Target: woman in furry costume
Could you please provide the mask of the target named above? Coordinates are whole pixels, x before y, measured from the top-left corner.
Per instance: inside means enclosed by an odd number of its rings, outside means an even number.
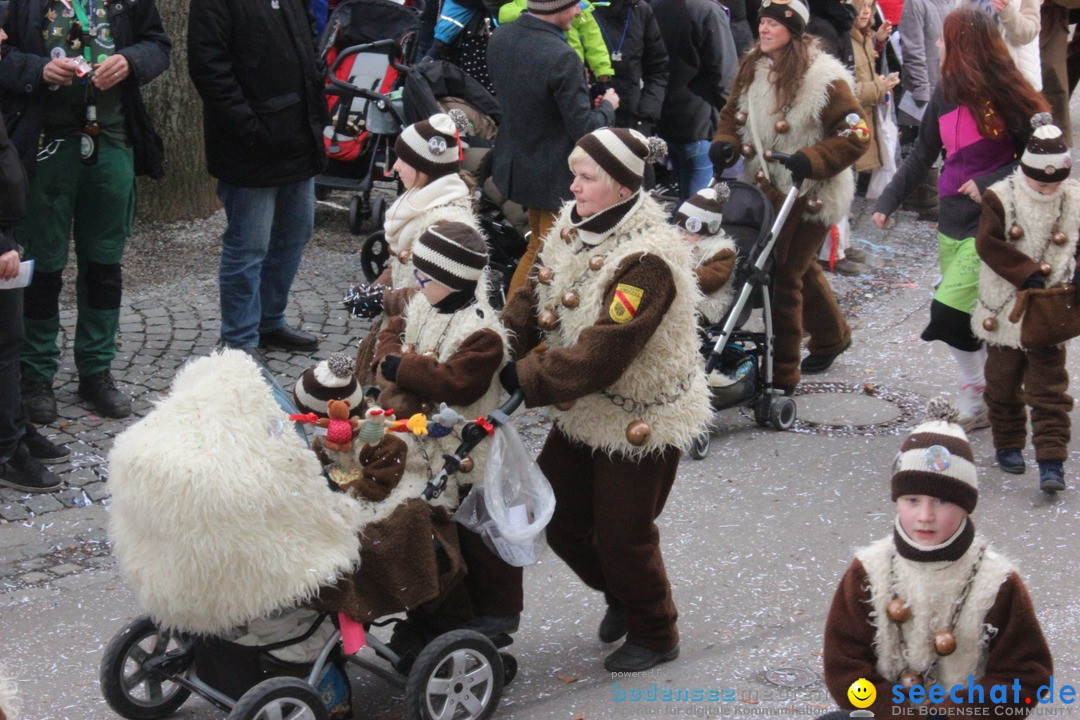
[[[879,228],[884,228],[889,217],[924,179],[944,149],[945,157],[938,185],[940,196],[940,221],[937,228],[940,276],[930,308],[930,321],[920,337],[926,341],[943,340],[949,347],[959,369],[961,423],[968,432],[990,425],[983,395],[986,383],[984,369],[986,355],[982,342],[971,331],[971,315],[978,293],[979,261],[975,246],[975,234],[979,224],[981,192],[1011,172],[1030,135],[1029,119],[1047,104],[1016,67],[992,18],[981,10],[966,6],[947,15],[939,45],[942,61],[940,81],[926,108],[915,145],[877,202],[872,219]]]
[[[853,174],[848,170],[862,155],[872,138],[859,104],[852,92],[853,78],[837,59],[821,50],[805,32],[810,13],[802,0],[764,3],[759,15],[759,41],[743,60],[709,153],[716,168],[734,166],[740,146],[747,159],[744,171],[746,179],[755,178],[777,208],[792,185],[803,181],[801,192],[778,239],[775,252],[777,262],[773,293],[775,338],[774,383],[790,395],[799,381],[803,323],[810,334],[809,354],[801,368],[821,373],[851,344],[851,331],[815,258],[828,232],[846,213],[854,193]],[[766,151],[790,153],[790,158],[781,165],[764,162]]]
[[[660,549],[655,519],[663,508],[675,478],[681,452],[704,427],[712,413],[696,336],[696,306],[701,297],[687,246],[659,206],[640,189],[651,142],[634,130],[604,128],[583,136],[570,156],[575,202],[566,204],[544,242],[538,269],[508,303],[502,319],[514,339],[515,362],[499,375],[508,392],[521,388],[527,407],[552,405],[553,426],[537,462],[552,485],[557,503],[546,536],[551,547],[589,587],[604,593],[608,607],[598,635],[605,642],[628,640],[604,661],[607,671],[640,671],[677,657],[679,650],[675,608]],[[545,352],[528,352],[543,341]]]
[[[406,191],[387,210],[384,229],[390,252],[389,265],[366,292],[380,299],[385,318],[373,327],[358,349],[357,358],[357,374],[362,383],[371,384],[372,377],[368,374],[378,334],[388,318],[401,314],[418,285],[413,275],[412,252],[415,241],[430,226],[439,222],[462,222],[478,230],[479,224],[474,213],[472,190],[461,174],[462,147],[455,120],[445,113],[439,113],[426,120],[408,126],[395,141],[395,153],[398,159],[393,167]],[[372,313],[378,313],[379,302],[369,304]]]

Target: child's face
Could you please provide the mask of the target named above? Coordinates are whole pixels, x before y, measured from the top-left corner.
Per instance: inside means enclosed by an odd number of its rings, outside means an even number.
[[[692,245],[696,244],[701,238],[701,236],[695,233],[692,233],[686,230],[680,229],[681,235],[686,242]]]
[[[422,180],[426,180],[426,176],[407,163],[403,159],[398,158],[393,166],[393,170],[397,173],[405,189],[411,189],[423,184]]]
[[[897,499],[896,508],[901,526],[908,537],[921,546],[929,547],[942,544],[954,535],[967,516],[967,512],[959,506],[944,500],[925,495],[905,495]]]
[[[1061,182],[1048,183],[1038,181],[1024,174],[1023,176],[1025,181],[1029,186],[1038,193],[1044,195],[1053,195],[1061,185]]]
[[[435,305],[443,300],[453,292],[450,288],[434,280],[422,272],[414,268],[413,271],[414,277],[419,285],[420,291],[431,305]]]

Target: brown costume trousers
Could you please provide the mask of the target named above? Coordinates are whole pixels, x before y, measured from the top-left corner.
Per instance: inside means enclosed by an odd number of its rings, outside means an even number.
[[[802,218],[805,199],[798,199],[775,247],[777,261],[772,294],[775,342],[774,347],[774,383],[781,387],[794,387],[799,381],[803,328],[811,334],[808,350],[814,354],[832,354],[841,352],[851,340],[851,329],[843,316],[822,269],[816,260],[823,241],[829,229],[815,222]],[[775,190],[768,194],[775,200]]]
[[[556,211],[528,209],[528,215],[529,225],[531,234],[527,248],[516,268],[508,289],[507,297],[511,296],[518,288],[525,286],[529,273],[536,261],[539,252],[542,248],[543,239],[554,225],[558,215]]]
[[[521,613],[523,609],[523,568],[509,565],[487,547],[480,535],[458,524],[458,534],[461,551],[467,570],[464,582],[474,615],[505,616]]]
[[[1067,459],[1071,432],[1070,412],[1073,407],[1073,398],[1067,393],[1069,378],[1065,364],[1066,352],[1064,345],[1025,350],[989,345],[985,368],[986,386],[984,397],[989,410],[994,446],[996,450],[1021,449],[1026,446],[1027,432],[1026,404],[1031,407],[1032,439],[1038,461],[1063,461]]]
[[[616,602],[627,607],[627,640],[657,652],[668,651],[678,643],[677,612],[664,566],[655,519],[660,515],[675,478],[681,452],[677,447],[635,462],[618,455],[612,456],[571,440],[557,428],[551,431],[537,462],[551,484],[556,497],[556,509],[546,532],[549,545],[589,587],[604,592],[608,603]]]

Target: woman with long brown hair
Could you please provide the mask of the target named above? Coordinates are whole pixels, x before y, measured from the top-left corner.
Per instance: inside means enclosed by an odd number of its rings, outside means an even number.
[[[851,331],[815,258],[828,230],[847,213],[854,191],[853,174],[848,170],[869,146],[871,135],[851,87],[853,80],[848,70],[804,33],[810,13],[802,0],[763,0],[759,16],[759,41],[744,57],[709,153],[716,170],[734,165],[739,147],[747,159],[743,174],[746,181],[757,181],[777,207],[793,184],[806,180],[776,245],[777,270],[773,285],[775,341],[774,374],[776,386],[790,394],[800,380],[801,341],[804,321],[810,334],[810,354],[802,363],[801,372],[823,372],[851,343]],[[767,150],[791,155],[784,165],[762,161]]]
[[[989,426],[986,406],[983,400],[985,351],[971,329],[971,313],[977,297],[979,262],[974,239],[979,224],[981,193],[992,184],[1012,172],[1030,134],[1029,118],[1046,108],[1045,101],[1017,69],[992,18],[983,12],[970,7],[951,12],[944,22],[942,38],[938,41],[942,64],[941,78],[925,111],[916,144],[876,204],[873,220],[881,229],[909,192],[922,182],[943,148],[946,154],[939,180],[940,206],[938,232],[941,277],[931,305],[930,322],[920,337],[927,341],[940,340],[948,344],[959,366],[961,423],[967,431]]]

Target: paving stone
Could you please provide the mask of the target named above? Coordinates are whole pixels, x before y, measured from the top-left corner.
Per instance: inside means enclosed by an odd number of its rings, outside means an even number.
[[[50,572],[61,577],[82,571],[84,568],[78,565],[66,563],[50,568]]]
[[[21,582],[28,584],[34,584],[47,581],[53,578],[52,576],[39,572],[32,572],[23,575],[18,578]]]
[[[95,502],[102,500],[109,497],[109,493],[104,482],[98,482],[89,484],[83,488],[91,499]]]
[[[28,499],[24,502],[28,510],[36,515],[40,515],[62,509],[63,505],[60,501],[50,495],[36,495]]]
[[[29,519],[29,514],[23,505],[7,504],[0,507],[0,518],[10,521],[19,521]]]
[[[32,558],[16,563],[16,567],[23,571],[37,570],[45,567],[50,564],[50,560],[44,557],[38,557]]]

